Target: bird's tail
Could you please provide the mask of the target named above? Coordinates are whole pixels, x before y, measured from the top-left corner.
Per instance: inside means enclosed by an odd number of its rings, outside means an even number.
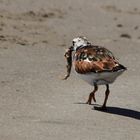
[[[113,68],[113,71],[125,70],[123,71],[127,70],[127,67],[126,67],[121,64],[119,64],[119,65]]]

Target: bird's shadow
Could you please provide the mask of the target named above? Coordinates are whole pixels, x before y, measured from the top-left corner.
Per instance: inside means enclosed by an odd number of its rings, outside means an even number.
[[[107,110],[104,111],[100,110],[97,109],[99,111],[101,111],[107,113],[119,115],[132,118],[140,120],[140,112],[138,111],[129,109],[117,107],[107,107]],[[96,110],[96,108],[95,106],[94,110]]]
[[[94,110],[95,110],[107,113],[118,115],[128,117],[135,119],[140,120],[140,112],[135,110],[123,108],[117,107],[107,107],[107,109],[105,110],[100,110],[99,108],[99,110],[96,108],[102,107],[98,104],[92,104],[90,105],[94,105],[93,111]],[[82,102],[76,102],[78,103],[73,103],[76,104],[87,104]]]

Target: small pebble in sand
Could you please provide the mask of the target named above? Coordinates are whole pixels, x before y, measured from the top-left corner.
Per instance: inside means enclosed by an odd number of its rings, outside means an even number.
[[[117,24],[117,27],[123,27],[123,25],[121,24]]]
[[[134,29],[136,30],[140,27],[137,26],[135,26]]]
[[[125,38],[131,39],[131,36],[129,34],[123,33],[125,34],[121,34],[120,37]]]
[[[46,43],[47,45],[48,41],[47,40],[43,40],[42,43]]]

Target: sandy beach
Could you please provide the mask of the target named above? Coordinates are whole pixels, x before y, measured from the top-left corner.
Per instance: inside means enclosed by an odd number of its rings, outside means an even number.
[[[104,1],[94,0],[39,0],[12,0],[0,0],[0,140],[140,140],[140,85],[139,87],[140,74],[140,0],[108,0]],[[65,50],[70,46],[73,38],[80,35],[85,36],[94,44],[103,46],[111,50],[120,62],[129,69],[113,83],[110,87],[111,92],[107,103],[108,111],[104,112],[94,110],[94,105],[89,105],[85,104],[89,94],[94,88],[77,77],[73,70],[69,79],[65,81],[61,79],[66,73],[64,54]],[[96,96],[97,104],[101,105],[103,103],[105,86],[100,86]]]

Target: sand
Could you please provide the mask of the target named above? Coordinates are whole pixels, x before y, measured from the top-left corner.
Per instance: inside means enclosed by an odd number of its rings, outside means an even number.
[[[140,0],[108,0],[104,1],[94,0],[48,0],[0,0],[0,139],[3,140],[113,140],[140,140],[140,88],[139,84],[140,76],[140,17]],[[70,78],[66,82],[60,79],[65,75],[66,71],[65,67],[66,63],[63,56],[65,51],[71,44],[71,40],[78,35],[86,36],[93,44],[104,46],[112,51],[121,63],[125,65],[128,69],[124,74],[117,79],[115,83],[110,86],[111,91],[108,102],[108,112],[103,112],[94,110],[93,105],[85,105],[88,95],[94,88],[77,77],[73,70]],[[103,103],[105,86],[100,86],[96,96],[97,104],[101,105]]]

